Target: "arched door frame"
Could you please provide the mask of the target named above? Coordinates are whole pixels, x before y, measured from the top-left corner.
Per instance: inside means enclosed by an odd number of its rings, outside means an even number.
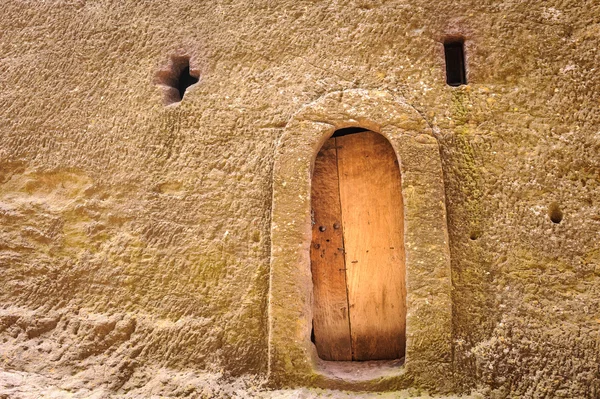
[[[415,109],[386,92],[355,89],[331,93],[302,108],[287,124],[276,150],[273,175],[269,317],[269,379],[275,386],[291,386],[304,385],[343,389],[400,389],[415,385],[444,391],[451,386],[452,351],[451,334],[452,311],[450,262],[442,169],[438,143],[427,123]],[[311,225],[311,182],[315,158],[322,145],[336,130],[354,126],[361,127],[381,134],[389,140],[399,161],[402,178],[402,193],[404,200],[404,231],[406,262],[407,313],[406,322],[406,357],[403,366],[384,364],[356,373],[362,365],[357,362],[346,363],[321,361],[310,338],[312,319],[312,282],[310,261]]]

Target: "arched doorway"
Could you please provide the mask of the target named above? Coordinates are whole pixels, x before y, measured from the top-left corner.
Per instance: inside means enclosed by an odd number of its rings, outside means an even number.
[[[452,315],[450,257],[446,219],[444,185],[439,145],[426,120],[402,99],[385,92],[373,90],[352,89],[328,94],[303,107],[289,120],[278,143],[274,158],[271,227],[270,292],[268,304],[269,327],[268,366],[269,381],[275,386],[296,386],[300,385],[347,390],[395,390],[427,385],[443,391],[452,381]],[[311,194],[316,157],[326,141],[337,131],[358,125],[375,132],[389,141],[400,164],[403,206],[404,242],[406,277],[406,335],[404,361],[348,362],[333,362],[320,359],[315,343],[310,341],[314,319],[314,286],[310,255],[312,244]]]
[[[389,141],[380,134],[360,128],[344,128],[336,131],[332,137],[324,143],[316,158],[311,188],[312,237],[310,253],[314,292],[313,313],[313,338],[319,357],[324,360],[350,361],[397,359],[404,357],[406,337],[406,296],[404,238],[404,213],[401,186],[401,175],[396,155]]]

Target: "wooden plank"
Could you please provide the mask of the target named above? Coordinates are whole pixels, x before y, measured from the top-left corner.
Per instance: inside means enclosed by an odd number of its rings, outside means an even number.
[[[312,274],[314,287],[313,323],[315,343],[320,358],[327,360],[352,360],[348,311],[347,292],[345,274],[338,177],[335,139],[331,138],[325,143],[317,156],[312,181],[312,214],[313,219],[311,248],[310,253]]]
[[[389,142],[381,135],[370,131],[337,138],[338,165],[343,232],[346,251],[346,267],[348,295],[350,308],[350,322],[353,356],[353,360],[372,360],[395,359],[404,357],[405,341],[406,299],[403,227],[403,205],[401,191],[401,176],[396,156]]]

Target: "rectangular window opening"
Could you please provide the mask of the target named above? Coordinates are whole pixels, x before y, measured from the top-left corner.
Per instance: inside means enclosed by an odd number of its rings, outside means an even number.
[[[444,43],[447,84],[451,86],[458,86],[467,84],[464,51],[464,41],[453,41]]]

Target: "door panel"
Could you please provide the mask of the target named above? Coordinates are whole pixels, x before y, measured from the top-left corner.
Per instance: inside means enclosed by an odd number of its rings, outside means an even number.
[[[345,273],[339,192],[339,188],[335,139],[330,139],[323,146],[317,157],[313,174],[312,195],[312,240],[310,253],[314,292],[313,325],[316,346],[320,357],[325,360],[352,360]]]
[[[381,134],[366,132],[337,138],[338,167],[343,233],[346,251],[346,269],[352,343],[354,360],[395,359],[403,356],[405,328],[405,285],[403,223],[403,208],[398,161],[390,144]]]
[[[320,358],[327,360],[372,360],[395,359],[404,356],[406,305],[403,226],[403,209],[398,162],[390,143],[381,135],[370,131],[333,138],[327,141],[317,156],[313,177],[312,204],[314,221],[311,248],[311,263],[314,287],[314,326],[315,342]]]

